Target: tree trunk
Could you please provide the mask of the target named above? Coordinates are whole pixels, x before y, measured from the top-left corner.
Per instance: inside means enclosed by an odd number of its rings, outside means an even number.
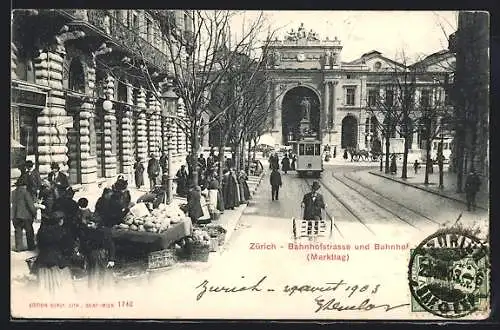
[[[429,184],[429,180],[430,166],[432,166],[432,162],[430,154],[431,152],[431,140],[429,136],[427,136],[426,139],[426,158],[425,177],[424,184]]]
[[[252,139],[250,138],[248,138],[248,153],[247,157],[248,169],[246,172],[248,176],[249,174],[249,172],[251,164],[251,151]]]
[[[409,139],[408,134],[404,134],[406,135],[404,139],[404,148],[402,173],[401,178],[403,179],[407,179],[407,166],[409,147]]]
[[[389,163],[390,159],[389,155],[390,147],[390,142],[389,137],[386,137],[385,146],[385,173],[388,174],[390,173],[390,167]],[[388,136],[391,136],[391,134],[388,134]]]
[[[461,193],[462,191],[463,180],[464,160],[464,134],[463,130],[459,130],[457,135],[457,144],[456,148],[457,152],[456,157],[456,161],[457,181],[457,193]]]
[[[197,186],[198,184],[198,169],[197,156],[199,152],[200,146],[198,134],[197,130],[195,128],[195,134],[193,134],[191,149],[191,159],[193,172],[192,177],[192,181],[193,185]]]

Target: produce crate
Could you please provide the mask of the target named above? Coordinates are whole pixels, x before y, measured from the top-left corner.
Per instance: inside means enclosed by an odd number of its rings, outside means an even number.
[[[174,249],[166,249],[162,250],[153,252],[148,255],[148,270],[158,269],[160,268],[169,267],[176,263],[177,261],[176,253]]]
[[[192,245],[191,253],[190,257],[191,261],[194,261],[207,262],[209,257],[210,250],[210,246],[204,245],[202,245],[197,243]]]
[[[210,238],[210,252],[217,252],[219,249],[219,242],[218,238]]]

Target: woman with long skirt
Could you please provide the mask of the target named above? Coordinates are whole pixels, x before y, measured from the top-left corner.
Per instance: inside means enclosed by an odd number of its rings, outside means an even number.
[[[250,194],[249,187],[247,183],[247,180],[248,178],[245,172],[246,171],[240,171],[240,174],[238,179],[239,181],[240,191],[240,195],[244,203],[247,203],[250,199]]]

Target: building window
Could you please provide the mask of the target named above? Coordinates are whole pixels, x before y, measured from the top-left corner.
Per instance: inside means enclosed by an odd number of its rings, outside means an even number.
[[[368,106],[375,106],[377,102],[378,95],[378,91],[373,89],[368,91]]]
[[[385,101],[386,105],[388,106],[392,106],[394,103],[394,91],[392,90],[386,90]]]
[[[428,90],[422,90],[421,95],[421,105],[424,107],[426,107],[430,106],[430,91]]]
[[[353,106],[355,103],[355,88],[353,87],[349,87],[347,88],[346,89],[346,105]]]
[[[139,18],[137,13],[136,12],[132,12],[132,29],[138,33],[139,33]]]
[[[347,74],[346,77],[346,79],[352,79],[352,76],[349,74]]]
[[[379,62],[377,61],[374,65],[374,69],[375,71],[379,71],[381,68],[381,62]]]

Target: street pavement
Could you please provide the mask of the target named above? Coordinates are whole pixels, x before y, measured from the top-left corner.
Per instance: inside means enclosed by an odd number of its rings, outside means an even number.
[[[307,238],[294,239],[292,232],[292,218],[300,218],[302,213],[300,203],[304,194],[309,191],[314,179],[300,178],[293,172],[282,174],[283,184],[278,201],[272,201],[268,173],[264,176],[255,195],[247,207],[241,207],[242,214],[222,251],[210,254],[209,262],[180,262],[168,269],[126,281],[117,282],[98,293],[87,293],[82,287],[78,291],[78,302],[100,302],[133,301],[135,309],[78,309],[79,314],[100,317],[191,318],[360,318],[359,312],[315,311],[318,305],[314,300],[320,296],[331,300],[331,293],[299,292],[296,288],[306,285],[318,286],[341,282],[343,290],[336,297],[347,305],[358,304],[368,296],[373,303],[397,305],[408,302],[408,260],[411,249],[444,225],[453,225],[457,220],[466,226],[481,225],[481,238],[487,233],[488,212],[484,210],[468,212],[462,203],[370,174],[378,169],[375,163],[353,162],[338,159],[325,165],[325,171],[319,181],[327,205],[326,220],[333,219],[333,234],[331,238],[317,238],[312,241]],[[75,315],[71,309],[51,310],[26,310],[33,315],[49,317],[53,314],[60,317]],[[383,314],[388,318],[407,318],[410,306],[405,306]],[[220,285],[227,288],[253,285],[260,290],[244,290],[240,292],[221,293]],[[18,306],[33,299],[30,294],[19,291],[15,296]],[[328,244],[331,249],[303,250],[309,243]],[[363,311],[363,318],[380,319],[380,311]],[[262,161],[267,172],[267,163]]]

